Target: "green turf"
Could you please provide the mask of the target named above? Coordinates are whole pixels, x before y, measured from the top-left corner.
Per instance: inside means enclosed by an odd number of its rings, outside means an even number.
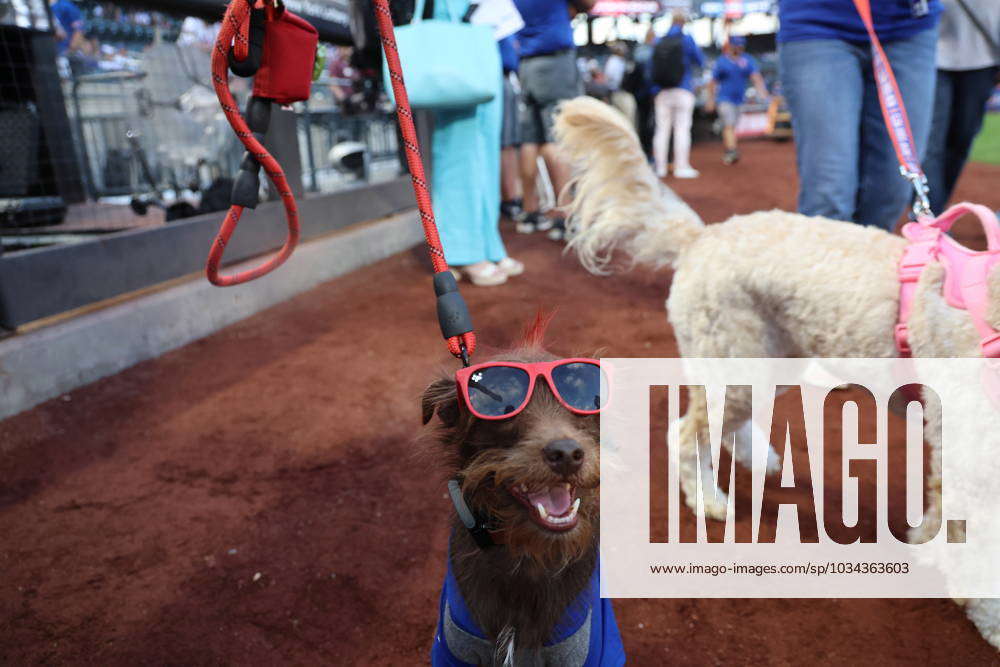
[[[1000,164],[1000,113],[989,113],[985,115],[983,127],[973,146],[970,160],[993,164]]]

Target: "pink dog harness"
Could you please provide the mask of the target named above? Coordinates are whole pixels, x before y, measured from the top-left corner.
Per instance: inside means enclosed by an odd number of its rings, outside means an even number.
[[[894,337],[901,356],[910,356],[908,323],[918,280],[925,266],[932,261],[939,261],[945,267],[946,275],[943,291],[948,304],[968,311],[981,337],[981,348],[985,358],[1000,359],[1000,333],[992,328],[987,319],[989,302],[988,277],[991,269],[1000,262],[1000,222],[992,211],[984,206],[965,203],[954,206],[936,219],[932,217],[928,197],[927,179],[922,171],[902,96],[888,59],[882,47],[873,23],[870,0],[853,0],[856,9],[865,26],[871,45],[873,72],[885,125],[899,162],[901,175],[910,182],[914,190],[913,214],[917,221],[904,226],[903,235],[910,241],[899,264],[900,296],[899,315]],[[946,234],[956,220],[966,213],[976,214],[988,238],[988,251],[974,252],[958,243]]]
[[[1000,332],[992,328],[987,319],[989,303],[988,277],[992,268],[1000,263],[1000,222],[991,210],[981,205],[961,203],[952,207],[936,219],[922,218],[903,227],[902,233],[909,241],[899,264],[900,298],[898,323],[895,328],[895,341],[901,356],[910,356],[911,352],[908,339],[908,323],[919,278],[925,266],[932,261],[941,262],[946,272],[943,292],[948,305],[968,311],[980,336],[983,356],[987,358],[1000,358]],[[975,214],[984,228],[988,242],[988,251],[976,252],[963,246],[946,234],[956,220],[966,213]]]

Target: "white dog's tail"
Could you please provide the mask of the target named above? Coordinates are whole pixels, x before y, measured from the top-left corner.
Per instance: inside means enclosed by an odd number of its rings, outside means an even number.
[[[594,273],[606,273],[614,251],[619,248],[633,263],[661,267],[674,264],[684,249],[697,238],[703,228],[700,218],[685,204],[666,190],[649,167],[635,132],[622,114],[610,106],[591,98],[579,97],[561,104],[555,127],[555,133],[562,150],[572,163],[575,175],[566,191],[573,193],[568,214],[573,235],[569,244],[586,268]]]

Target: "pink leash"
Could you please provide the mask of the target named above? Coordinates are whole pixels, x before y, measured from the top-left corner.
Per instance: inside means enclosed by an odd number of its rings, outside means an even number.
[[[980,336],[983,355],[988,358],[1000,358],[1000,333],[991,327],[988,321],[989,296],[987,280],[990,270],[1000,262],[1000,222],[992,211],[985,206],[963,203],[953,206],[935,220],[929,205],[927,180],[921,168],[904,103],[895,77],[874,28],[869,0],[852,0],[870,37],[874,74],[882,113],[900,165],[900,174],[912,184],[915,194],[912,211],[917,221],[904,226],[903,235],[910,241],[899,264],[900,294],[899,318],[895,330],[895,341],[901,356],[910,356],[911,351],[908,340],[908,323],[919,277],[927,264],[932,261],[940,261],[946,268],[945,296],[950,306],[967,309]],[[957,219],[968,213],[976,214],[988,239],[988,251],[972,252],[945,234]]]

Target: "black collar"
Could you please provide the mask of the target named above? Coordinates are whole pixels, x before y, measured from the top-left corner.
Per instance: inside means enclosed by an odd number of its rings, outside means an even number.
[[[491,530],[488,521],[476,513],[468,506],[461,489],[461,485],[458,479],[450,479],[448,483],[448,492],[453,505],[460,520],[480,548],[485,550],[497,545],[494,537],[496,532]]]

